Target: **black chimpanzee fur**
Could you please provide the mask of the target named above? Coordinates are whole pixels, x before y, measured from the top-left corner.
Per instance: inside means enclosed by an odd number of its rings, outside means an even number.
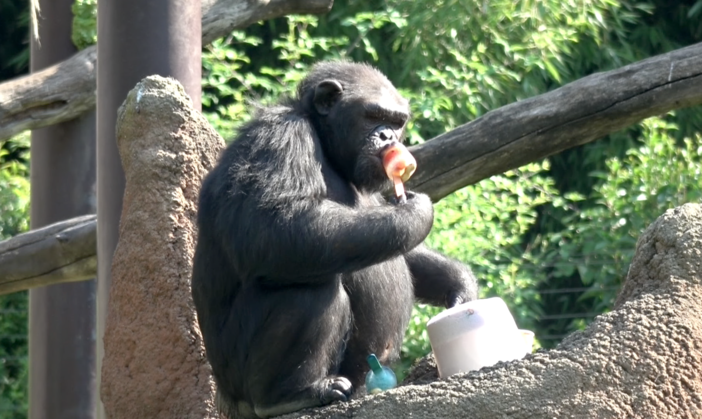
[[[409,116],[408,103],[381,73],[369,66],[349,63],[319,63],[299,85],[297,98],[260,110],[255,118],[242,129],[202,185],[198,214],[199,236],[195,254],[192,291],[207,354],[218,388],[220,409],[238,417],[267,417],[347,399],[364,383],[367,356],[374,352],[383,363],[396,360],[415,299],[447,307],[477,298],[477,283],[469,268],[422,246],[433,222],[433,205],[426,195],[408,192],[406,201],[387,203],[378,193],[390,187],[379,154],[393,142],[402,141]]]

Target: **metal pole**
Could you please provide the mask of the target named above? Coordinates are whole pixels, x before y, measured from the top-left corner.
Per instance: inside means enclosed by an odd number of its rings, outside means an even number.
[[[95,417],[96,390],[95,371],[95,316],[96,280],[56,285],[31,290],[29,300],[29,418],[67,418],[86,419]],[[38,228],[57,221],[95,212],[95,113],[91,112],[75,120],[33,131],[31,142],[31,227]],[[72,56],[77,52],[71,41],[72,14],[71,10],[72,0],[40,0],[41,16],[39,20],[39,41],[31,40],[31,71],[35,72]]]
[[[201,20],[200,1],[180,0],[101,0],[98,4],[98,61],[97,118],[98,142],[97,146],[98,246],[98,339],[97,352],[99,373],[104,352],[102,343],[111,281],[111,265],[119,234],[118,229],[125,182],[120,159],[116,145],[115,130],[117,111],[129,91],[144,77],[155,74],[174,77],[183,85],[198,110],[200,106],[201,62]],[[100,406],[99,417],[105,417]]]

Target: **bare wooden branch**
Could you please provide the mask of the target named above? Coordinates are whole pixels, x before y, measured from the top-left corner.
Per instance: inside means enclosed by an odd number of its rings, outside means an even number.
[[[322,14],[330,11],[334,0],[274,0],[266,1],[244,0],[204,0],[202,4],[202,22],[203,42],[204,46],[221,37],[225,36],[235,29],[241,29],[257,22],[292,14]]]
[[[408,187],[427,193],[436,201],[456,190],[489,177],[585,143],[593,141],[648,117],[663,114],[671,110],[702,104],[702,42],[694,45],[638,62],[616,70],[591,75],[548,93],[502,107],[412,149],[418,162],[418,172],[411,180]]]
[[[86,215],[57,223],[13,237],[0,243],[0,294],[4,294],[41,286],[89,279],[95,276],[97,264],[96,251],[96,215]]]
[[[65,61],[41,71],[0,84],[0,142],[26,130],[35,129],[74,119],[95,106],[97,49],[93,45]],[[244,28],[256,22],[291,14],[318,14],[329,12],[334,0],[273,0],[264,2],[251,0],[204,0],[202,4],[202,28],[203,44],[207,44],[218,38],[229,34],[232,30]]]
[[[96,64],[97,52],[95,47],[89,47],[65,61],[41,71],[0,84],[0,142],[23,131],[47,126],[73,119],[93,108],[95,104],[96,74]]]

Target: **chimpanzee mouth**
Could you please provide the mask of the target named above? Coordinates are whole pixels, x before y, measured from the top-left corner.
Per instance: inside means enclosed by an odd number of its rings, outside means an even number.
[[[353,182],[357,188],[365,192],[375,193],[387,190],[392,186],[391,180],[386,176],[382,161],[382,155],[378,153],[361,155],[354,169],[354,178]]]

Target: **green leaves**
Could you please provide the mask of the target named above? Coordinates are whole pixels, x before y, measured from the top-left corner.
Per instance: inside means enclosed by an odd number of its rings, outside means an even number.
[[[597,299],[596,308],[601,309],[611,307],[619,286],[625,277],[635,249],[636,241],[646,227],[667,210],[688,202],[700,202],[702,196],[702,136],[697,135],[679,140],[674,139],[678,127],[662,118],[650,118],[642,123],[642,144],[626,152],[623,158],[612,157],[606,160],[606,171],[589,174],[600,179],[589,198],[593,204],[580,208],[578,206],[583,197],[578,194],[570,194],[561,199],[552,201],[553,205],[564,209],[568,215],[564,220],[564,231],[543,236],[530,256],[541,261],[544,265],[557,267],[553,273],[555,278],[570,276],[576,269],[584,284],[604,290],[591,293],[588,297]]]
[[[0,215],[0,241],[11,237],[29,229],[29,217],[30,191],[28,167],[26,163],[29,159],[29,132],[25,132],[8,140],[0,149]]]
[[[26,418],[28,405],[27,390],[28,369],[27,342],[28,291],[0,296],[0,359],[0,417],[11,419]],[[0,241],[29,230],[30,183],[27,163],[29,159],[29,132],[24,132],[0,144]]]
[[[74,45],[80,50],[97,43],[97,0],[75,0],[72,6],[72,11],[74,16],[73,20],[72,35],[71,35]]]

